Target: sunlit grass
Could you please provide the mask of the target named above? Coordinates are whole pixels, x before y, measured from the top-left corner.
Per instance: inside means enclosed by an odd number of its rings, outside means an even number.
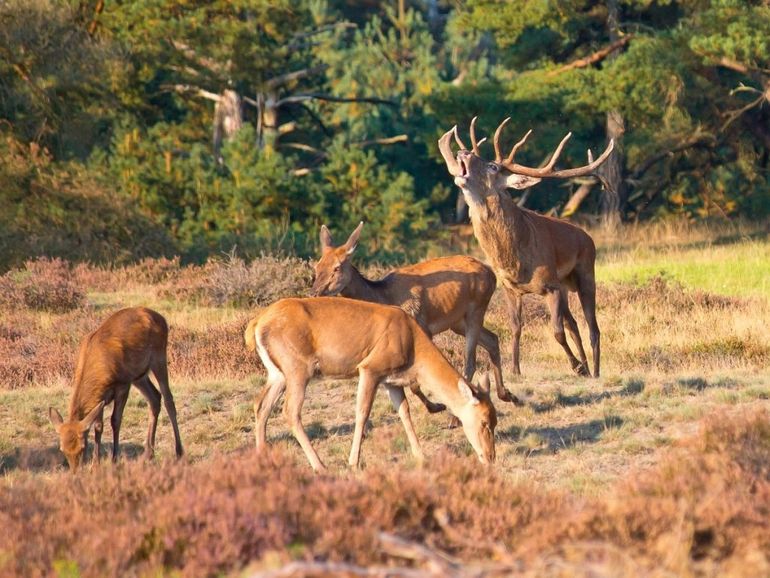
[[[727,245],[712,245],[696,248],[667,247],[649,248],[639,247],[628,253],[607,253],[597,264],[597,279],[598,283],[617,282],[642,282],[659,275],[672,279],[688,287],[725,295],[740,296],[763,296],[770,299],[770,242],[746,241]]]

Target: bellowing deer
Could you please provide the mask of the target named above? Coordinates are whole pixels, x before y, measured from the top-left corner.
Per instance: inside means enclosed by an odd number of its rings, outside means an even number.
[[[420,461],[423,457],[412,423],[403,387],[393,380],[383,381],[389,377],[414,379],[460,419],[466,436],[482,462],[493,462],[495,457],[494,436],[497,416],[489,398],[488,378],[479,390],[474,391],[465,380],[451,365],[413,318],[399,308],[339,297],[303,298],[287,298],[274,303],[249,322],[244,335],[248,350],[257,351],[268,372],[267,382],[255,402],[257,452],[265,449],[267,420],[279,396],[285,391],[284,413],[295,436],[314,470],[325,470],[324,466],[311,444],[302,424],[301,413],[307,384],[312,377],[350,378],[358,375],[355,428],[349,463],[353,467],[358,467],[364,427],[370,413],[377,385],[383,382],[404,426],[413,455]]]
[[[376,303],[398,306],[411,315],[430,337],[451,329],[455,333],[466,337],[464,378],[469,382],[476,371],[476,347],[478,343],[488,352],[493,368],[497,394],[502,401],[513,401],[514,397],[503,386],[499,341],[497,335],[482,325],[491,298],[496,288],[496,278],[491,269],[476,259],[468,256],[453,256],[432,259],[391,271],[382,279],[373,281],[364,277],[352,263],[351,257],[357,245],[363,225],[362,221],[343,245],[335,246],[327,226],[322,226],[320,236],[322,256],[315,266],[315,279],[311,292],[314,296],[338,295]],[[436,405],[427,400],[418,387],[414,392],[432,413],[436,410]]]
[[[163,315],[141,306],[121,310],[111,315],[94,331],[84,338],[80,345],[70,401],[68,420],[64,421],[60,413],[55,408],[49,408],[49,417],[60,437],[60,447],[73,471],[77,469],[87,446],[87,438],[90,427],[94,424],[95,460],[99,462],[103,421],[104,406],[114,401],[111,423],[113,434],[112,460],[116,462],[118,455],[120,426],[130,387],[133,383],[147,399],[149,407],[149,425],[145,445],[145,458],[153,458],[156,427],[162,398],[173,427],[177,458],[183,455],[174,400],[168,384],[167,355],[168,327]],[[160,393],[149,377],[150,370],[158,381]]]
[[[595,264],[596,250],[592,238],[580,228],[567,222],[538,214],[518,206],[507,192],[507,188],[525,189],[545,178],[569,178],[593,173],[609,156],[614,148],[612,140],[600,157],[593,161],[589,150],[589,164],[578,168],[559,170],[553,168],[571,132],[567,134],[543,168],[527,167],[514,162],[516,152],[525,142],[531,131],[515,144],[506,158],[502,156],[499,142],[502,129],[510,119],[506,118],[497,128],[493,141],[495,161],[486,161],[481,158],[475,133],[475,117],[470,130],[472,149],[468,150],[458,136],[456,126],[441,137],[438,145],[449,172],[462,191],[468,206],[475,235],[506,294],[513,336],[513,372],[520,375],[519,352],[522,295],[528,293],[544,295],[549,308],[555,338],[565,351],[573,369],[581,375],[590,375],[577,324],[568,307],[567,291],[577,291],[589,329],[593,356],[593,374],[598,378],[600,369],[600,334],[595,311]],[[564,331],[564,321],[581,356],[579,361],[569,348]],[[455,157],[450,146],[453,135],[460,149]]]

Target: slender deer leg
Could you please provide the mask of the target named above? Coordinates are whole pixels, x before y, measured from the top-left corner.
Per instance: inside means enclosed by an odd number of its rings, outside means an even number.
[[[561,296],[559,288],[551,289],[546,295],[546,299],[550,312],[553,332],[556,340],[561,346],[567,355],[573,370],[577,370],[580,366],[580,362],[573,354],[567,342],[564,327],[564,321],[561,303]]]
[[[158,418],[160,412],[161,402],[161,394],[151,381],[147,375],[146,375],[134,382],[134,386],[139,390],[146,399],[148,403],[148,411],[149,415],[148,422],[148,428],[144,446],[144,455],[145,459],[150,460],[154,457],[155,438]]]
[[[516,405],[522,405],[522,401],[515,395],[505,388],[502,375],[501,358],[498,336],[493,332],[483,327],[479,337],[479,343],[489,354],[493,370],[497,394],[498,398],[502,401],[514,403]]]
[[[262,391],[256,398],[254,403],[256,448],[258,454],[266,448],[266,432],[267,422],[274,406],[281,394],[285,391],[286,385],[286,380],[283,374],[278,373],[270,376]]]
[[[360,367],[359,372],[359,379],[356,403],[356,414],[355,427],[349,462],[350,467],[358,468],[360,461],[360,452],[364,431],[365,425],[369,417],[379,379],[364,367]]]
[[[421,463],[424,461],[424,455],[420,447],[418,439],[414,430],[409,407],[403,388],[392,386],[386,384],[389,396],[394,407],[397,411],[400,417],[408,439],[412,453],[416,460]]]
[[[312,446],[309,438],[303,426],[301,419],[301,412],[305,396],[305,391],[309,377],[304,375],[292,375],[288,379],[285,403],[285,413],[293,433],[303,450],[313,469],[317,472],[327,470]]]
[[[584,314],[589,330],[593,359],[593,376],[598,379],[600,372],[600,332],[596,316],[596,288],[593,276],[581,275],[578,279],[578,294]]]
[[[429,413],[438,413],[446,410],[446,406],[444,404],[433,402],[427,398],[418,385],[414,384],[410,384],[409,387],[412,392],[424,405]]]
[[[512,334],[513,375],[521,375],[520,364],[520,343],[522,324],[522,300],[521,295],[514,291],[506,289],[505,294],[507,307],[509,315]]]
[[[104,413],[103,409],[99,413],[94,422],[94,442],[95,446],[92,461],[98,464],[101,460],[101,441],[103,430],[103,417]]]
[[[115,391],[113,410],[111,417],[111,425],[113,432],[113,438],[112,461],[117,463],[119,451],[119,436],[123,412],[127,401],[130,385],[118,386]]]
[[[576,368],[576,372],[582,376],[590,376],[586,354],[584,350],[577,323],[569,308],[568,296],[565,289],[562,289],[560,293],[560,304],[566,327],[572,338],[573,342],[576,346],[581,361],[580,366]]]
[[[164,355],[154,362],[151,367],[152,371],[159,386],[165,408],[172,425],[175,441],[175,451],[177,459],[183,455],[183,448],[178,425],[177,414],[174,399],[169,386],[167,363],[167,357]]]

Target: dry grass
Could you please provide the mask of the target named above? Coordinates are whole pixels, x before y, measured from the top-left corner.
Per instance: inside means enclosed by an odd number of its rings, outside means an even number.
[[[86,304],[68,312],[7,305],[0,309],[0,514],[6,533],[0,536],[0,575],[153,575],[178,570],[184,575],[230,574],[253,562],[258,569],[295,559],[337,560],[366,565],[395,563],[376,546],[377,532],[383,530],[445,550],[465,561],[504,560],[520,575],[760,575],[768,572],[768,473],[767,402],[770,397],[770,302],[760,290],[739,296],[702,290],[667,273],[621,282],[599,282],[598,313],[602,336],[602,379],[590,380],[574,377],[551,333],[541,299],[527,299],[522,351],[524,377],[507,383],[526,402],[523,407],[499,404],[498,461],[491,472],[477,468],[461,430],[446,430],[446,415],[428,415],[418,402],[411,405],[416,428],[429,459],[423,470],[415,470],[402,428],[385,395],[378,394],[363,451],[364,475],[349,474],[346,466],[354,414],[355,383],[331,382],[310,385],[303,419],[315,446],[333,474],[315,478],[279,412],[269,421],[268,434],[275,451],[261,461],[253,456],[253,401],[263,382],[262,368],[241,344],[242,328],[254,309],[246,304],[298,292],[307,280],[306,264],[296,263],[280,273],[231,260],[189,271],[170,259],[110,270],[79,265],[67,274]],[[64,474],[46,407],[66,408],[77,342],[113,310],[142,303],[163,312],[171,325],[170,370],[187,460],[174,465],[170,426],[164,414],[158,429],[158,465],[136,464],[146,425],[146,403],[135,393],[129,398],[122,429],[123,464],[72,477]],[[638,254],[641,244],[666,245],[679,256],[709,239],[698,230],[685,237],[654,231],[611,250],[601,246],[604,262]],[[500,334],[508,364],[510,336],[500,295],[495,296],[486,323]],[[455,365],[462,366],[462,339],[444,334],[435,340]],[[252,292],[261,274],[281,279],[269,291]],[[440,525],[447,511],[455,533]],[[115,507],[109,505],[113,495],[126,497]],[[219,267],[220,276],[203,274]],[[108,519],[110,532],[99,530]]]

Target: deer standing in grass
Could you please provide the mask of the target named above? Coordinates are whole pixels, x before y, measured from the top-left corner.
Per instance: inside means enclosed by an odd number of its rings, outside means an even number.
[[[357,245],[363,225],[362,221],[343,245],[336,247],[327,226],[322,226],[320,236],[322,256],[315,266],[315,279],[311,292],[314,296],[337,295],[382,304],[398,306],[411,315],[430,337],[449,330],[466,338],[464,376],[467,381],[471,380],[476,370],[476,348],[479,343],[489,354],[493,369],[497,395],[503,401],[514,401],[514,397],[503,386],[499,341],[497,335],[482,325],[491,298],[496,288],[496,278],[492,270],[476,259],[466,256],[454,256],[432,259],[413,265],[393,270],[380,280],[373,281],[364,277],[352,263],[351,257]],[[432,413],[445,409],[429,401],[417,387],[412,390]]]
[[[506,294],[513,337],[513,366],[515,374],[520,374],[519,347],[522,323],[522,296],[527,293],[544,295],[549,308],[554,336],[567,355],[573,370],[582,375],[591,375],[576,322],[569,309],[567,291],[577,291],[589,329],[593,356],[593,375],[598,378],[600,370],[600,334],[595,312],[595,246],[591,237],[579,227],[558,219],[544,216],[518,206],[507,192],[507,188],[525,189],[545,178],[567,178],[591,174],[608,158],[613,149],[612,140],[601,156],[594,161],[589,150],[589,163],[582,167],[554,171],[554,166],[571,133],[567,134],[555,150],[548,163],[542,168],[527,167],[514,162],[516,152],[525,142],[531,131],[513,146],[507,157],[503,157],[500,150],[500,136],[503,128],[510,119],[506,118],[497,128],[493,141],[495,160],[488,162],[481,158],[475,133],[475,117],[470,128],[472,149],[468,150],[458,136],[456,126],[440,138],[439,149],[455,182],[461,189],[468,206],[475,235]],[[579,361],[568,346],[564,329],[565,322],[580,356]],[[456,156],[452,153],[451,142],[452,135],[460,148]]]
[[[353,467],[358,467],[364,430],[378,385],[384,383],[394,407],[398,412],[415,458],[421,462],[423,455],[413,427],[403,387],[387,377],[414,379],[459,418],[466,435],[481,462],[488,463],[495,459],[494,436],[497,416],[489,398],[487,377],[479,390],[474,390],[446,359],[416,321],[399,308],[339,297],[301,298],[279,300],[249,322],[244,335],[248,350],[257,351],[269,374],[264,389],[255,401],[256,437],[257,452],[266,448],[266,425],[273,406],[285,390],[284,414],[295,436],[314,470],[318,471],[326,469],[311,444],[302,424],[301,413],[308,382],[312,377],[347,378],[358,376],[355,427],[349,463]]]
[[[116,462],[118,455],[120,426],[131,383],[147,398],[150,416],[144,454],[147,459],[153,458],[156,427],[162,398],[173,427],[177,458],[183,455],[174,400],[168,384],[167,357],[168,326],[163,316],[152,310],[140,306],[121,310],[108,317],[97,329],[84,338],[80,345],[70,401],[68,421],[64,421],[60,413],[55,408],[49,408],[49,418],[60,437],[60,447],[73,471],[77,469],[87,446],[87,438],[90,428],[94,424],[95,460],[100,461],[100,454],[104,406],[114,401],[111,423],[113,434],[112,460]],[[149,372],[153,373],[160,387],[160,393],[149,378]]]

